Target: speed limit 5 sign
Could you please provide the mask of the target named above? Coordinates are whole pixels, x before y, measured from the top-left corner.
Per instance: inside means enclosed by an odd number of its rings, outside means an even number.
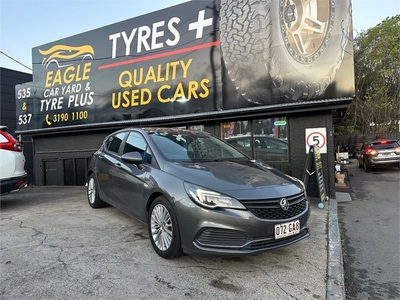
[[[315,143],[320,149],[320,153],[327,153],[327,143],[326,132],[326,128],[306,128],[305,137],[306,135],[306,153],[310,152],[309,151],[310,146],[314,145]]]

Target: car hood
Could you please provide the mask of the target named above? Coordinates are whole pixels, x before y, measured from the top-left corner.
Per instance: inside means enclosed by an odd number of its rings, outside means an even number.
[[[294,180],[275,169],[259,163],[251,161],[232,161],[225,160],[223,161],[202,162],[180,163],[167,163],[164,167],[164,171],[180,178],[185,181],[213,190],[238,199],[259,199],[283,197],[303,192],[302,190]]]

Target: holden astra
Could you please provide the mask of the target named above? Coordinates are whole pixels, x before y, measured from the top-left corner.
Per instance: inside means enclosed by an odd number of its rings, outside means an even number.
[[[147,225],[151,243],[156,253],[164,258],[173,258],[182,254],[236,256],[255,253],[289,245],[299,241],[309,236],[307,223],[310,213],[310,207],[303,183],[298,179],[288,176],[273,168],[252,159],[224,141],[208,133],[174,128],[127,128],[116,132],[106,137],[98,150],[93,155],[88,172],[87,192],[89,205],[93,208],[99,208],[109,204],[142,222]]]

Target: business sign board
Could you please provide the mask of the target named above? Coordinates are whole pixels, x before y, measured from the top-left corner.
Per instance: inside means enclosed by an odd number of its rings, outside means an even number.
[[[354,75],[349,37],[351,30],[350,0],[340,1],[309,1],[305,3],[291,4],[286,1],[267,1],[263,4],[228,0],[210,1],[192,1],[120,22],[37,47],[32,49],[33,81],[16,86],[17,131],[23,132],[31,130],[80,125],[91,125],[108,122],[212,112],[235,108],[266,106],[272,104],[349,97],[354,94]]]

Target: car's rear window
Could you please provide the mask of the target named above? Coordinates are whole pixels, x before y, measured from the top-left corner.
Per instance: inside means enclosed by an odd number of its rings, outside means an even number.
[[[373,146],[374,149],[377,150],[391,149],[399,147],[399,144],[396,142],[388,142],[386,143],[374,143]]]

